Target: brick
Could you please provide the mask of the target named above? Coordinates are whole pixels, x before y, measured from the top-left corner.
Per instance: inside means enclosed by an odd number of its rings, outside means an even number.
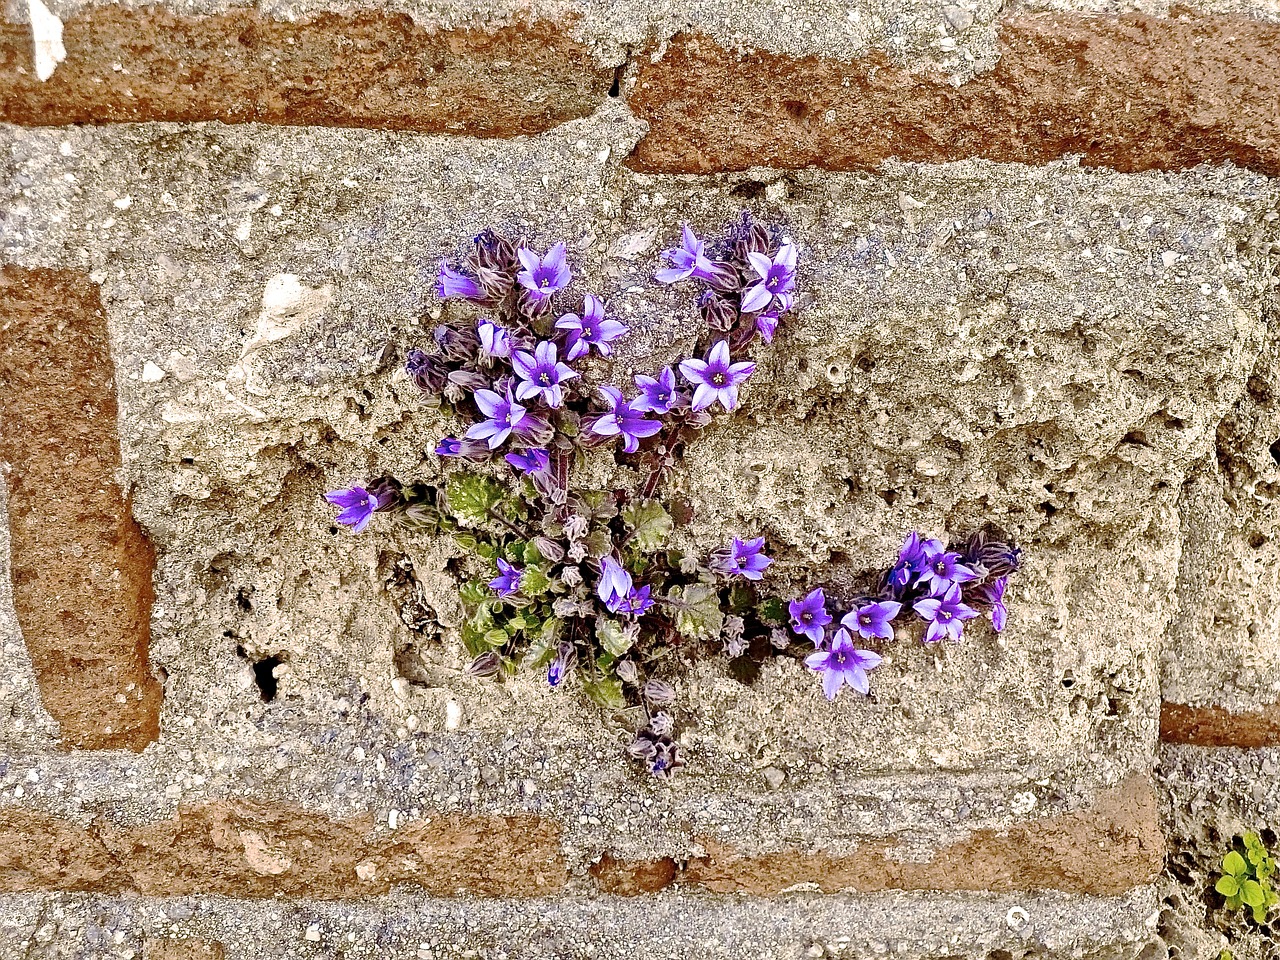
[[[1074,153],[1087,163],[1125,171],[1183,168],[1226,161],[1275,175],[1280,168],[1280,29],[1280,25],[1235,16],[1158,18],[1142,15],[1107,16],[1055,13],[1014,16],[1000,24],[997,68],[956,87],[944,75],[912,72],[877,53],[855,62],[730,51],[705,35],[676,36],[655,63],[642,56],[630,106],[650,127],[628,164],[644,172],[705,173],[761,166],[845,170],[874,167],[892,156],[907,161],[942,162],[980,156],[994,161],[1039,164]]]
[[[1013,826],[1006,831],[980,830],[961,841],[940,849],[927,862],[895,859],[895,850],[903,845],[899,838],[880,839],[863,844],[853,855],[837,856],[817,851],[788,850],[747,856],[715,842],[706,842],[707,856],[690,862],[681,879],[714,892],[774,895],[800,883],[815,884],[825,892],[851,890],[867,893],[887,890],[982,891],[1000,892],[1046,890],[1095,895],[1118,895],[1152,879],[1162,870],[1164,849],[1154,791],[1147,778],[1135,775],[1118,788],[1101,793],[1090,808]]]
[[[1160,728],[1161,741],[1168,743],[1249,748],[1280,746],[1280,703],[1258,710],[1232,712],[1220,706],[1195,706],[1166,702],[1162,705]]]
[[[585,47],[568,37],[565,26],[536,23],[507,26],[489,32],[425,29],[406,15],[379,11],[323,14],[300,22],[278,21],[244,8],[204,17],[181,15],[157,6],[129,9],[112,4],[84,10],[64,24],[65,60],[46,83],[35,78],[28,26],[0,23],[0,120],[27,125],[160,121],[207,121],[363,127],[494,137],[535,133],[591,112],[611,87],[614,71],[595,62]]]
[[[215,941],[187,938],[189,939],[149,939],[144,943],[142,960],[225,960],[226,953],[222,943]]]
[[[0,274],[0,460],[7,464],[14,606],[33,664],[46,710],[60,723],[65,746],[140,750],[157,737],[162,690],[148,666],[154,551],[131,515],[129,500],[114,479],[120,464],[114,372],[103,311],[95,285],[78,272],[5,268]]]
[[[556,826],[533,816],[442,816],[414,822],[392,832],[376,832],[370,816],[338,820],[280,803],[242,801],[209,803],[180,808],[173,819],[128,827],[101,821],[82,827],[58,818],[22,810],[0,810],[0,893],[43,891],[133,892],[154,896],[212,894],[252,898],[303,896],[319,899],[356,898],[386,893],[395,884],[414,884],[431,895],[532,896],[553,893],[564,886],[567,876]]]
[[[626,896],[655,892],[668,886],[677,879],[677,866],[673,859],[665,858],[643,861],[627,861],[606,853],[588,871],[603,892],[615,895]]]

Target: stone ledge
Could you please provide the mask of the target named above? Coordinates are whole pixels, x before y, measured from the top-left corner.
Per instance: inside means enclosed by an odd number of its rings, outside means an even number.
[[[504,137],[535,133],[591,112],[610,89],[614,71],[599,65],[562,27],[545,22],[507,26],[492,31],[428,31],[406,15],[371,10],[324,14],[298,22],[279,21],[242,8],[210,16],[184,16],[157,6],[133,9],[112,5],[88,8],[65,24],[67,58],[44,84],[35,78],[28,26],[0,23],[0,120],[30,126],[151,121],[260,123],[372,128]]]
[[[1218,706],[1192,706],[1165,701],[1161,708],[1160,731],[1161,740],[1168,743],[1202,746],[1256,748],[1280,745],[1280,703],[1259,710],[1234,713]]]
[[[1077,154],[1085,163],[1130,172],[1228,162],[1271,174],[1280,173],[1280,120],[1273,107],[1280,98],[1280,26],[1236,16],[1175,18],[1038,14],[1012,17],[1000,25],[996,69],[955,87],[942,75],[910,72],[877,53],[851,64],[822,59],[736,53],[701,35],[677,35],[656,59],[641,58],[630,106],[651,127],[628,163],[636,171],[701,174],[760,166],[841,170],[873,168],[888,158],[922,162],[947,162],[971,157],[1035,164]]]

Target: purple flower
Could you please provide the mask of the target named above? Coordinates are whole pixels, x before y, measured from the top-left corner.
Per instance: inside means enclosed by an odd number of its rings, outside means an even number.
[[[601,575],[597,585],[597,595],[611,612],[618,612],[621,604],[625,603],[633,588],[633,582],[629,573],[612,557],[606,555],[601,562]]]
[[[612,351],[610,343],[626,334],[629,329],[619,321],[604,318],[604,303],[593,295],[587,294],[584,299],[583,315],[567,314],[555,323],[556,328],[569,331],[568,346],[566,360],[572,361],[588,355],[590,345],[594,345],[602,356],[609,356]]]
[[[687,224],[682,224],[682,246],[662,251],[662,255],[670,260],[673,266],[659,268],[655,273],[655,277],[660,283],[671,284],[693,277],[711,282],[724,279],[728,273],[725,267],[710,260],[705,254],[705,245],[693,232]]]
[[[523,452],[515,452],[507,454],[504,458],[507,463],[527,474],[541,473],[549,468],[550,460],[548,452],[542,449],[532,448]]]
[[[548,668],[547,680],[550,687],[556,688],[573,668],[577,660],[577,653],[575,647],[570,642],[562,642],[557,649],[557,655]]]
[[[481,319],[477,326],[477,331],[483,351],[491,356],[503,358],[511,357],[512,345],[509,332],[503,327],[490,319]]]
[[[897,564],[893,567],[888,576],[888,582],[896,595],[900,595],[912,584],[927,560],[923,545],[918,533],[912,532],[908,536],[900,552]]]
[[[541,398],[549,407],[556,408],[563,404],[562,383],[580,375],[558,360],[555,342],[543,341],[536,345],[534,352],[518,351],[513,356],[513,366],[522,381],[517,388],[516,394],[519,399]]]
[[[489,450],[488,446],[483,440],[465,439],[460,440],[452,437],[446,437],[439,441],[434,452],[440,457],[464,457],[468,458],[487,457]]]
[[[378,497],[362,487],[355,486],[350,488],[328,492],[324,496],[329,503],[343,508],[336,518],[338,523],[352,527],[353,532],[362,532],[379,505]]]
[[[769,306],[775,298],[789,293],[794,289],[797,252],[793,243],[784,243],[772,260],[763,253],[749,252],[747,256],[752,268],[760,278],[745,290],[742,297],[741,308],[744,313],[758,312]]]
[[[527,416],[525,408],[512,400],[509,389],[505,397],[491,390],[481,389],[476,392],[475,397],[477,405],[487,418],[469,428],[465,435],[467,439],[486,440],[490,450],[497,449]]]
[[[993,628],[998,632],[1002,631],[1005,625],[1007,617],[1007,611],[1004,600],[1004,594],[1007,587],[1008,577],[1004,576],[983,584],[976,588],[974,601],[990,605]]]
[[[731,547],[719,549],[712,554],[710,565],[711,569],[726,575],[737,574],[751,580],[761,580],[763,571],[773,562],[770,558],[763,554],[764,536],[747,541],[734,537]]]
[[[639,588],[633,588],[629,590],[625,599],[620,599],[616,609],[612,608],[614,612],[641,616],[648,612],[653,606],[654,602],[650,597],[651,587],[647,585]]]
[[[848,630],[840,629],[836,634],[830,651],[818,651],[805,659],[806,666],[823,673],[823,688],[827,699],[834,700],[845,682],[859,693],[867,694],[869,690],[868,671],[877,667],[883,661],[880,656],[870,651],[856,649]]]
[[[497,559],[496,563],[499,571],[499,576],[488,583],[498,596],[504,598],[511,596],[519,590],[522,570],[508,563],[502,559]]]
[[[665,414],[684,400],[683,396],[678,392],[673,371],[668,366],[655,378],[644,375],[636,375],[634,379],[635,384],[641,395],[631,402],[635,410],[660,414]]]
[[[599,386],[600,392],[606,397],[611,411],[593,420],[588,429],[598,436],[611,437],[621,435],[624,439],[624,452],[633,453],[637,451],[639,440],[654,435],[662,429],[661,422],[644,418],[642,411],[636,408],[635,402],[624,402],[621,392],[616,388],[608,384]]]
[[[718,400],[725,410],[732,411],[738,404],[738,388],[753,372],[756,365],[751,362],[731,363],[727,341],[721,340],[714,345],[709,352],[706,360],[686,359],[679,364],[680,371],[689,382],[697,385],[693,396],[692,405],[694,410],[704,410]]]
[[[929,540],[922,545],[925,557],[925,561],[920,570],[919,582],[927,587],[932,595],[940,596],[947,592],[952,585],[973,581],[980,576],[962,562],[959,553],[947,552],[938,540]]]
[[[876,637],[891,641],[895,635],[891,620],[900,613],[902,605],[894,601],[880,601],[866,604],[847,614],[841,621],[842,626],[851,631],[856,631],[861,638],[868,639]]]
[[[571,271],[566,262],[566,244],[561,242],[554,245],[546,255],[542,258],[525,247],[519,248],[518,257],[524,269],[517,274],[517,280],[535,300],[541,300],[567,286],[571,279]]]
[[[920,617],[931,623],[923,641],[927,643],[937,642],[945,637],[957,642],[961,639],[963,628],[963,621],[978,616],[978,612],[961,601],[961,589],[959,584],[953,584],[941,598],[937,597],[926,598],[916,602],[912,607]]]
[[[823,588],[817,588],[799,600],[794,600],[789,603],[788,608],[791,618],[791,628],[797,634],[805,636],[817,647],[823,643],[825,626],[833,621],[826,609],[826,602]]]
[[[757,314],[755,323],[757,329],[765,343],[771,343],[779,323],[781,314],[791,309],[792,303],[792,297],[788,294],[783,294],[776,298],[773,304],[768,309]]]
[[[439,269],[437,285],[437,293],[442,298],[448,298],[459,297],[474,300],[483,300],[486,296],[485,292],[478,282],[465,274],[451,268],[446,262],[442,260]]]

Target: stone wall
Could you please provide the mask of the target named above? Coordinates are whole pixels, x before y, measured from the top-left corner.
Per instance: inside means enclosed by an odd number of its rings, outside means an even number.
[[[155,5],[55,2],[66,58],[39,80],[25,3],[0,23],[0,751],[0,958],[620,957],[1196,958],[1280,956],[1280,932],[1230,917],[1208,891],[1233,835],[1280,835],[1280,187],[1280,8],[1273,3],[1126,4],[772,0],[383,4],[181,2]],[[685,453],[672,481],[688,514],[677,542],[705,553],[730,534],[768,537],[770,589],[781,596],[888,564],[907,530],[958,535],[994,522],[1025,550],[1003,633],[976,627],[958,647],[894,644],[868,698],[827,699],[798,661],[771,660],[751,685],[731,678],[723,655],[688,659],[679,677],[688,770],[668,783],[644,778],[624,756],[629,718],[525,673],[498,684],[465,675],[452,540],[384,527],[357,537],[336,524],[322,493],[383,471],[431,482],[441,469],[431,447],[455,422],[421,402],[401,364],[451,307],[435,296],[435,265],[491,223],[545,244],[564,237],[582,277],[632,328],[611,368],[624,377],[688,353],[699,322],[685,297],[650,280],[683,221],[714,234],[745,209],[784,228],[801,249],[800,305],[760,359],[737,416],[715,421]]]

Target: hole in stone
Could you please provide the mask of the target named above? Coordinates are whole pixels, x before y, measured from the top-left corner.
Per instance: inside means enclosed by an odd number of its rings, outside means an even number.
[[[245,613],[251,613],[254,608],[252,597],[254,591],[252,587],[240,587],[237,593],[235,602],[238,608]]]
[[[1276,439],[1269,447],[1269,451],[1274,461],[1278,464],[1280,464],[1280,439]]]
[[[761,182],[753,180],[748,180],[733,187],[730,191],[730,195],[736,197],[749,200],[758,199],[764,196],[765,192],[765,184]]]
[[[783,102],[783,106],[788,115],[794,120],[802,120],[809,113],[810,109],[808,104],[802,101],[794,100],[787,100]]]
[[[1268,538],[1259,532],[1255,531],[1249,535],[1248,541],[1249,545],[1252,549],[1259,549],[1268,542]]]
[[[1064,689],[1071,689],[1076,683],[1072,669],[1065,670],[1061,680],[1061,684]]]
[[[890,489],[892,490],[877,491],[878,496],[889,506],[892,507],[899,497],[899,491]]]
[[[1050,519],[1060,509],[1048,501],[1046,501],[1040,504],[1040,508]]]
[[[263,701],[268,703],[274,700],[278,691],[278,681],[274,674],[274,669],[284,661],[280,655],[271,655],[257,661],[252,664],[256,684],[259,689]]]
[[[611,85],[608,92],[608,96],[612,98],[618,98],[620,94],[621,81],[625,72],[626,64],[625,62],[616,67],[614,73]]]

